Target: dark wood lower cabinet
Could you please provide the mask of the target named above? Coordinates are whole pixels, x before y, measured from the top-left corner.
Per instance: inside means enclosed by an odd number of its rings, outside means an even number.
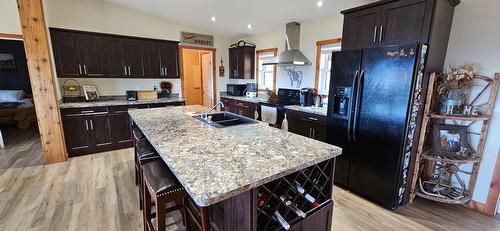
[[[147,108],[184,105],[183,101],[173,103],[143,104],[136,105],[83,108],[60,109],[63,119],[63,125],[65,136],[65,140],[68,154],[70,157],[132,147],[132,134],[130,128],[130,120],[128,110],[133,110]]]
[[[286,110],[286,112],[289,124],[289,131],[294,133],[325,142],[326,140],[326,118],[325,116],[308,113],[291,110]]]
[[[255,117],[255,111],[257,110],[258,104],[245,101],[232,99],[223,97],[221,97],[221,100],[224,104],[224,110],[227,111],[250,118],[254,119]]]

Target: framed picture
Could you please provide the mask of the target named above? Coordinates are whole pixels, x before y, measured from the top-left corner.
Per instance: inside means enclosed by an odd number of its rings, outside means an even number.
[[[8,53],[0,53],[0,71],[4,72],[9,71],[16,71],[16,65],[15,61],[14,54]]]
[[[458,158],[469,158],[472,152],[468,142],[467,133],[467,128],[466,126],[439,124],[434,125],[433,134],[434,138],[433,147],[435,154],[440,156]]]
[[[94,86],[82,86],[86,100],[90,101],[94,101],[99,99],[98,93],[96,87]]]

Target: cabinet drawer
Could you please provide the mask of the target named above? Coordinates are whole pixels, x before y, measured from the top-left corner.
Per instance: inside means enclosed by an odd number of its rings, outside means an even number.
[[[228,106],[232,104],[234,104],[235,100],[229,98],[221,97],[221,101],[226,107],[226,105]]]
[[[310,113],[302,112],[294,110],[286,110],[287,116],[290,117],[303,121],[305,121],[319,124],[324,125],[326,125],[326,116]]]
[[[61,109],[61,114],[65,117],[81,116],[86,115],[93,115],[108,114],[108,108],[106,107],[89,107],[87,108],[69,108]]]
[[[237,100],[235,100],[235,104],[236,106],[246,108],[246,109],[255,110],[257,106],[257,104],[249,102]]]
[[[146,104],[137,104],[139,105],[134,105],[120,106],[116,106],[110,107],[110,112],[114,114],[121,113],[126,113],[130,110],[141,109],[148,108],[148,105]]]

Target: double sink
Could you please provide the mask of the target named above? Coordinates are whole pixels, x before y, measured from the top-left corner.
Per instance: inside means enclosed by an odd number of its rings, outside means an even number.
[[[212,126],[218,128],[222,128],[236,125],[247,124],[256,123],[257,121],[238,115],[228,112],[216,112],[218,113],[213,113],[207,114],[207,118],[202,117],[202,115],[198,115],[192,116],[192,117]]]

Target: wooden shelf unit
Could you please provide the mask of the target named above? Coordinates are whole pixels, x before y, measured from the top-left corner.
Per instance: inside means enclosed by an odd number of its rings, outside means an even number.
[[[490,93],[486,107],[486,112],[479,116],[466,117],[468,116],[440,115],[434,112],[438,107],[436,88],[437,74],[432,72],[430,79],[424,107],[424,116],[422,122],[422,128],[420,132],[420,136],[416,154],[414,167],[412,173],[412,179],[410,189],[410,196],[409,200],[411,204],[416,196],[444,203],[457,204],[464,204],[470,207],[470,202],[474,189],[489,128],[489,124],[493,110],[500,82],[500,73],[496,73],[494,78],[478,75],[473,76],[475,79],[485,81],[486,85],[479,94],[481,94],[488,88],[490,88]],[[432,130],[430,125],[443,122],[444,120],[463,121],[482,121],[482,126],[479,139],[476,150],[476,154],[474,158],[464,159],[459,159],[439,157],[432,155],[432,151],[428,147],[426,143],[428,135],[432,136]],[[466,197],[459,200],[445,199],[431,196],[420,192],[418,185],[418,179],[422,176],[430,177],[433,172],[434,166],[436,162],[447,163],[453,163],[458,165],[467,164],[472,164],[472,169],[468,186],[466,189]]]

